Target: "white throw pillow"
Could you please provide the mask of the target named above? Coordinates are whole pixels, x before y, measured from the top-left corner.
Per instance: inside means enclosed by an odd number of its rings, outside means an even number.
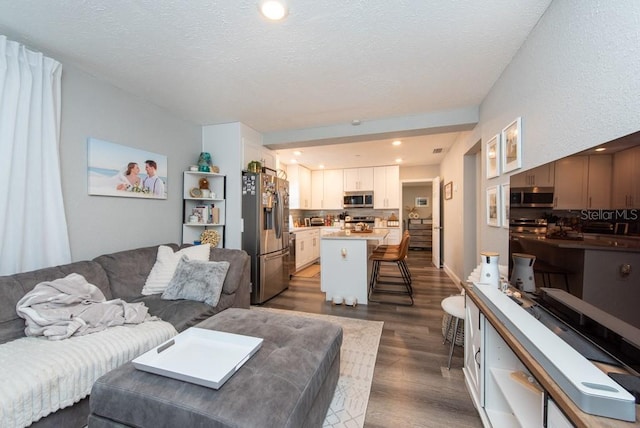
[[[197,260],[208,261],[210,253],[210,244],[204,244],[187,247],[175,253],[170,247],[160,245],[158,249],[156,262],[146,280],[142,293],[144,295],[158,294],[164,292],[174,274],[182,255],[186,255],[190,260]]]

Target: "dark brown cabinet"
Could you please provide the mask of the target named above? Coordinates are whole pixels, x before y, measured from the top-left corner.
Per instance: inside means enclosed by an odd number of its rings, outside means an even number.
[[[407,228],[411,237],[410,242],[410,248],[431,249],[432,247],[432,219],[408,219]]]

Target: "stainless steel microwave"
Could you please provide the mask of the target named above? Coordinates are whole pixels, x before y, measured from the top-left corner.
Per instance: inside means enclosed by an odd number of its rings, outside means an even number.
[[[343,208],[373,208],[373,192],[344,192],[343,203]]]
[[[551,187],[526,187],[524,188],[512,188],[510,191],[510,207],[550,208],[554,207],[554,189]]]

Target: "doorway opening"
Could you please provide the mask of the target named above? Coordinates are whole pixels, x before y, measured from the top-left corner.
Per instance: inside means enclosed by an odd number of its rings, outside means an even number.
[[[412,257],[419,257],[431,260],[433,255],[433,212],[434,206],[439,208],[439,204],[434,204],[433,197],[433,179],[426,179],[421,179],[401,180],[401,200],[400,215],[403,231],[408,230],[411,236],[410,247]]]

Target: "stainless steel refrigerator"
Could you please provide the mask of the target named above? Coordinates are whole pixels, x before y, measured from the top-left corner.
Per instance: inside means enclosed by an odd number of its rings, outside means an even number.
[[[289,183],[285,180],[266,173],[255,173],[244,171],[242,181],[242,212],[244,227],[242,234],[242,246],[251,258],[251,279],[252,285],[251,304],[260,304],[277,295],[289,286],[289,269],[288,265],[289,247]]]

